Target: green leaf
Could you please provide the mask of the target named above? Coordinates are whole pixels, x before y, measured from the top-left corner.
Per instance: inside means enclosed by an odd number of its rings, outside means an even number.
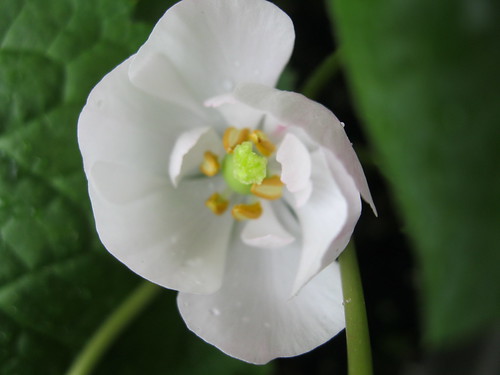
[[[421,269],[424,328],[428,342],[442,346],[470,336],[498,322],[500,308],[498,227],[500,222],[500,201],[496,195],[500,190],[500,152],[500,105],[498,68],[500,64],[500,7],[498,2],[483,0],[403,1],[329,0],[330,10],[337,28],[354,94],[365,124],[378,153],[381,168],[390,181],[413,240]]]
[[[77,355],[103,322],[135,288],[139,279],[107,253],[98,240],[88,199],[86,183],[76,139],[77,118],[92,87],[111,69],[133,53],[147,37],[152,26],[133,20],[134,2],[113,0],[50,0],[5,0],[0,3],[0,373],[22,375],[59,375],[66,372]],[[187,374],[194,365],[201,374],[204,363],[217,374],[266,374],[271,367],[254,367],[228,357],[191,335],[178,316],[173,294],[164,295],[127,331],[110,356],[104,358],[98,373],[162,374],[173,368]],[[133,355],[114,356],[117,351],[133,351]],[[175,350],[176,356],[166,352]]]

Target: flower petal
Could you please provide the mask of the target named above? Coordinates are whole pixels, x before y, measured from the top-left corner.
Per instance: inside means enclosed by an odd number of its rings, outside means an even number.
[[[219,288],[224,268],[226,251],[231,229],[231,218],[215,218],[205,206],[204,201],[212,192],[209,184],[192,181],[175,190],[169,181],[167,168],[171,150],[179,134],[198,125],[201,121],[198,116],[177,106],[163,102],[137,89],[128,79],[129,59],[113,70],[94,88],[80,116],[78,126],[78,139],[86,173],[89,180],[89,189],[98,232],[105,247],[124,264],[145,278],[165,287],[197,293],[209,293]]]
[[[118,183],[131,183],[135,180],[144,176],[143,172],[124,167],[116,168],[112,164],[99,167],[109,167],[108,174],[102,172],[99,177],[91,179],[89,189],[98,231],[100,238],[107,250],[133,271],[152,282],[167,288],[193,293],[212,293],[220,288],[224,270],[226,253],[232,226],[232,220],[229,215],[216,217],[203,205],[207,195],[205,181],[195,180],[184,183],[180,189],[174,189],[168,182],[163,189],[153,190],[137,199],[126,204],[117,204],[107,196]]]
[[[312,176],[313,191],[308,203],[295,210],[301,226],[303,238],[303,246],[300,263],[294,285],[293,293],[296,293],[319,272],[333,262],[348,243],[361,212],[361,204],[359,194],[351,176],[344,170],[342,166],[328,150],[318,149],[311,154],[313,167]],[[329,168],[327,154],[331,157],[334,169]]]
[[[128,59],[103,78],[99,84],[93,89],[80,115],[78,123],[78,140],[86,172],[90,170],[96,161],[106,161],[133,166],[151,171],[155,174],[166,174],[170,152],[179,134],[195,127],[199,127],[201,121],[199,117],[192,113],[177,106],[165,103],[139,90],[129,82],[127,72],[131,59]]]
[[[250,246],[268,249],[279,248],[287,245],[294,241],[295,239],[283,226],[278,220],[270,203],[263,200],[261,202],[263,212],[260,218],[255,220],[250,220],[244,224],[245,226],[241,233],[241,238],[243,242]]]
[[[169,172],[170,178],[174,186],[177,187],[179,181],[187,174],[195,172],[199,172],[199,168],[203,160],[203,156],[206,151],[211,151],[220,158],[225,154],[221,139],[212,127],[203,127],[190,130],[180,135],[177,140],[173,148],[170,158]]]
[[[292,133],[288,133],[284,137],[277,151],[276,160],[280,163],[282,168],[281,175],[281,179],[286,186],[287,190],[294,194],[295,198],[295,207],[299,207],[306,203],[312,191],[310,179],[311,173],[311,158],[309,152],[304,144]]]
[[[188,106],[194,102],[203,103],[206,99],[231,91],[238,82],[254,82],[274,86],[290,56],[293,48],[294,36],[293,24],[287,15],[274,5],[264,0],[184,0],[171,7],[158,22],[148,40],[139,51],[130,69],[130,77],[137,86],[160,98],[178,103],[185,100]]]
[[[364,199],[371,207],[376,215],[376,210],[363,170],[342,125],[332,112],[320,104],[310,100],[300,94],[283,91],[257,84],[239,84],[231,95],[230,101],[237,102],[263,112],[273,117],[276,125],[302,128],[314,142],[331,151],[349,174],[354,179],[356,188]]]
[[[165,175],[155,175],[150,173],[145,169],[136,169],[110,162],[102,161],[98,161],[93,164],[88,176],[89,180],[108,201],[114,204],[126,204],[162,190],[169,188],[169,182]]]
[[[252,363],[263,364],[277,357],[287,357],[302,354],[324,343],[345,327],[341,286],[338,265],[333,263],[306,286],[301,291],[296,297],[289,298],[300,250],[298,241],[291,245],[271,251],[264,249],[250,248],[240,243],[234,243],[228,258],[228,265],[223,285],[219,291],[211,295],[198,296],[181,292],[178,297],[178,307],[188,327],[199,336],[229,355]]]
[[[247,106],[244,106],[234,101],[230,95],[224,94],[207,99],[204,103],[205,106],[211,108],[216,108],[225,120],[227,124],[237,128],[249,128],[253,129],[257,128],[264,119],[262,111],[256,110]]]

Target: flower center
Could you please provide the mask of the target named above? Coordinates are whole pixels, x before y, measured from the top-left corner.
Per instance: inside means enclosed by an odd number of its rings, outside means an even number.
[[[222,141],[226,154],[223,159],[221,167],[215,154],[210,151],[206,151],[200,167],[201,172],[210,177],[215,176],[220,170],[229,190],[223,194],[215,193],[206,201],[206,205],[215,215],[222,215],[229,206],[230,201],[236,194],[236,201],[245,203],[235,204],[230,211],[236,220],[256,219],[262,215],[262,209],[259,198],[273,200],[281,198],[283,185],[278,175],[269,176],[268,160],[274,152],[275,146],[261,130],[239,129],[229,127],[225,132]]]
[[[233,154],[233,175],[236,180],[243,184],[261,184],[266,175],[267,160],[265,157],[258,155],[252,151],[252,142],[246,141],[235,147]]]

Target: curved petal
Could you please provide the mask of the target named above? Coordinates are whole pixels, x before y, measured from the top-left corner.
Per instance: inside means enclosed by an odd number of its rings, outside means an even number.
[[[153,282],[169,288],[199,293],[214,292],[220,285],[231,226],[230,218],[217,218],[204,206],[204,200],[211,194],[210,186],[199,182],[183,185],[181,189],[175,190],[169,181],[167,169],[171,150],[179,134],[196,126],[204,125],[198,116],[179,107],[159,100],[137,89],[128,79],[129,59],[113,70],[94,88],[80,116],[78,126],[78,139],[89,184],[89,189],[98,232],[105,247],[121,261],[137,273]],[[198,233],[199,237],[191,234]]]
[[[270,2],[262,0],[184,0],[171,7],[158,22],[148,40],[140,49],[130,69],[130,76],[135,85],[160,98],[178,103],[183,100],[188,107],[196,102],[202,104],[206,99],[231,91],[238,82],[254,82],[274,86],[293,49],[294,35],[293,24],[287,15]]]
[[[248,106],[274,117],[277,124],[302,128],[314,142],[331,151],[355,181],[355,186],[365,200],[376,214],[376,209],[362,168],[342,125],[332,112],[320,104],[310,100],[300,94],[279,90],[254,83],[238,85],[231,95],[231,100]]]
[[[299,207],[306,203],[310,196],[312,189],[310,178],[311,176],[311,158],[309,152],[304,144],[292,133],[287,133],[284,137],[276,153],[276,160],[280,163],[282,168],[281,175],[281,180],[286,186],[287,190],[291,192],[295,198],[294,206]]]
[[[91,174],[89,190],[99,236],[108,251],[133,271],[146,279],[167,288],[193,293],[212,293],[220,288],[224,270],[227,247],[232,227],[231,215],[216,217],[204,206],[204,200],[211,194],[207,191],[205,181],[193,180],[182,184],[182,188],[174,189],[167,179],[165,185],[154,187],[156,177],[147,175],[144,171],[108,163],[99,163],[99,176]],[[116,200],[109,196],[119,189],[119,184],[133,184],[139,180],[146,186],[153,185],[149,191],[144,190],[133,200],[116,204]]]
[[[263,364],[277,357],[287,357],[302,354],[324,343],[345,327],[341,286],[338,265],[333,263],[301,290],[297,296],[289,298],[300,250],[299,243],[271,251],[264,249],[250,248],[240,243],[232,247],[228,257],[228,264],[223,285],[219,291],[211,295],[197,296],[180,292],[178,298],[178,306],[183,318],[190,329],[205,340],[229,355],[252,363]]]
[[[303,238],[303,245],[300,263],[292,292],[296,293],[319,272],[333,262],[347,244],[353,231],[361,212],[361,204],[359,194],[350,175],[343,170],[340,163],[335,164],[335,170],[330,172],[327,157],[328,150],[318,149],[311,154],[313,167],[312,177],[313,191],[308,203],[297,209],[296,212],[301,226]]]
[[[96,161],[93,165],[89,172],[88,177],[92,184],[98,188],[104,198],[110,202],[117,205],[130,203],[134,201],[139,200],[146,196],[162,190],[169,189],[169,182],[165,175],[156,175],[149,173],[144,169],[137,170],[126,166],[110,162],[102,161]]]
[[[250,220],[246,223],[244,228],[241,233],[241,240],[246,244],[250,246],[268,249],[279,248],[287,245],[293,242],[295,239],[283,226],[279,221],[275,214],[271,204],[263,200],[261,203],[263,210],[263,212],[260,218],[255,220]]]
[[[216,108],[218,112],[225,119],[226,123],[237,128],[243,128],[245,127],[254,129],[258,127],[265,119],[262,111],[256,110],[247,106],[244,106],[234,101],[230,95],[226,94],[207,99],[204,103],[205,106],[211,108]]]
[[[198,116],[177,106],[162,102],[155,98],[137,89],[128,79],[127,72],[131,59],[128,59],[103,78],[99,84],[93,89],[80,115],[78,123],[78,140],[83,159],[85,169],[87,173],[96,161],[106,161],[118,163],[148,170],[155,174],[166,174],[170,152],[179,134],[200,125],[205,125]]]
[[[220,158],[225,154],[220,136],[218,136],[214,129],[210,127],[203,127],[190,130],[180,135],[177,140],[174,146],[170,157],[169,172],[170,178],[174,186],[177,187],[178,183],[186,174],[193,173],[193,171],[198,171],[203,159],[203,156],[206,151],[211,151]]]

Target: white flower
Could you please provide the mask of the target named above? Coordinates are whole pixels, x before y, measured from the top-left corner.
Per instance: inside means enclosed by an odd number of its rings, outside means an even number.
[[[299,94],[280,91],[273,88],[293,49],[294,32],[291,20],[273,4],[263,0],[184,0],[172,7],[157,24],[148,40],[137,53],[109,73],[93,90],[79,120],[78,136],[99,236],[108,251],[139,275],[159,285],[179,291],[178,306],[188,328],[229,355],[254,363],[264,363],[276,357],[294,356],[308,351],[328,340],[344,328],[341,286],[336,258],[348,242],[361,211],[360,193],[373,206],[362,169],[341,124],[329,110]],[[253,184],[257,193],[247,192]]]

